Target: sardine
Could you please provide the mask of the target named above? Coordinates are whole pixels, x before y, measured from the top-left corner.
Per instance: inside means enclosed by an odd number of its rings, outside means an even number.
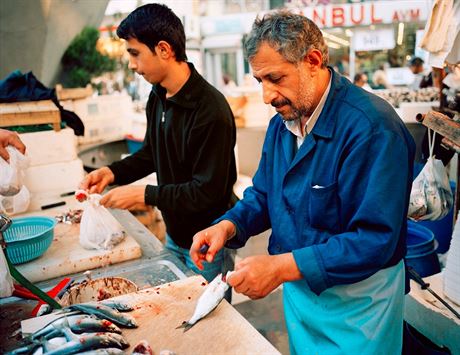
[[[79,355],[113,355],[124,354],[126,353],[122,350],[117,348],[106,348],[102,349],[99,349],[87,351],[79,353]]]
[[[116,348],[123,349],[123,345],[118,342],[115,338],[108,334],[114,335],[116,333],[90,333],[89,335],[79,336],[77,340],[73,340],[66,343],[64,345],[53,350],[45,353],[45,354],[50,355],[64,355],[75,354],[95,349],[106,348]]]
[[[32,342],[32,343],[13,350],[9,352],[6,353],[6,355],[15,355],[32,354],[39,348],[41,347],[41,342],[37,341]]]
[[[184,328],[184,332],[188,330],[201,319],[205,317],[215,309],[220,303],[224,297],[227,290],[228,290],[229,286],[226,282],[226,280],[231,273],[230,271],[223,277],[221,273],[211,281],[208,285],[203,293],[198,300],[193,314],[189,321],[185,322],[175,329]]]
[[[101,303],[93,302],[87,302],[89,303],[74,304],[66,307],[66,309],[79,311],[83,313],[90,314],[94,315],[98,317],[107,319],[111,321],[120,326],[131,328],[135,328],[138,326],[137,323],[133,317],[127,314],[121,313],[115,309],[114,309]]]
[[[118,301],[110,299],[107,299],[100,302],[101,303],[113,309],[115,309],[120,312],[128,312],[133,310],[133,307],[132,307],[128,304]]]
[[[96,318],[97,317],[84,314],[71,315],[69,316],[65,315],[49,323],[41,329],[31,335],[31,340],[43,337],[50,339],[61,334],[59,328],[59,323],[66,323],[71,330],[73,332],[77,334],[92,332],[112,332],[121,334],[121,330],[109,320]]]
[[[145,340],[140,340],[135,346],[133,350],[132,355],[153,355],[153,351],[150,346],[148,342]]]

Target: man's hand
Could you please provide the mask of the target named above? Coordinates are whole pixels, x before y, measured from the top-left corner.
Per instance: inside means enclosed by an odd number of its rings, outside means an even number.
[[[227,240],[235,234],[236,228],[233,223],[227,220],[223,220],[217,224],[210,227],[199,232],[194,235],[192,245],[190,249],[190,256],[193,261],[200,270],[203,270],[202,262],[206,261],[210,263],[214,260],[215,255],[223,248]],[[200,250],[205,245],[210,246],[205,254],[201,253]]]
[[[19,137],[19,135],[15,132],[3,129],[0,129],[0,157],[7,161],[9,161],[9,155],[6,149],[6,147],[10,145],[14,147],[23,154],[25,154],[26,148],[25,146]]]
[[[141,205],[145,206],[145,193],[146,185],[126,185],[128,186],[123,186],[112,189],[108,193],[104,195],[100,201],[100,204],[108,208],[128,209],[132,209]]]
[[[241,293],[253,299],[263,298],[284,282],[299,280],[302,276],[291,253],[276,255],[261,255],[248,257],[239,262],[235,267],[235,272],[230,275],[227,281],[234,289],[237,293]]]
[[[85,190],[92,194],[95,193],[102,193],[106,186],[114,182],[115,177],[112,171],[107,167],[103,167],[93,171],[87,175],[79,185],[79,189]]]

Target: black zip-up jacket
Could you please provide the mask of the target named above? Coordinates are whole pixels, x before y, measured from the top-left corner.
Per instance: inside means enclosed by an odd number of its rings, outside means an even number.
[[[161,211],[167,228],[167,232],[177,245],[183,248],[191,248],[193,234],[207,227],[230,207],[233,186],[236,180],[236,168],[234,152],[236,133],[234,118],[230,108],[224,96],[204,79],[190,62],[191,76],[177,94],[166,99],[166,90],[158,84],[153,86],[146,108],[147,118],[147,130],[143,146],[138,152],[120,161],[112,163],[109,167],[115,175],[115,184],[128,184],[148,175],[153,172],[157,172],[158,186],[147,185],[145,193],[145,203],[157,206]]]

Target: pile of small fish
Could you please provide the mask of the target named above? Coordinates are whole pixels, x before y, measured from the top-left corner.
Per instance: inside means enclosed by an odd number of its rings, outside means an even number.
[[[81,353],[96,354],[123,354],[123,350],[131,345],[122,337],[120,327],[131,328],[137,327],[137,323],[133,317],[125,313],[134,310],[129,305],[112,300],[106,300],[102,302],[94,302],[75,304],[64,308],[58,312],[62,315],[28,337],[26,345],[9,353],[10,355],[25,354],[39,355],[44,354],[53,355],[57,354],[62,355]]]
[[[61,213],[57,214],[55,217],[58,223],[71,224],[79,224],[81,220],[81,218],[83,211],[82,209],[69,209],[68,211]]]

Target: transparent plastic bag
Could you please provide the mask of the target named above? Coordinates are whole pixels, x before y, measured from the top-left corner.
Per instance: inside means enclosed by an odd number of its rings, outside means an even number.
[[[27,211],[30,201],[30,193],[23,183],[25,171],[29,164],[29,159],[15,148],[11,146],[7,146],[6,149],[8,152],[10,157],[9,162],[0,157],[0,212],[6,213],[11,215]]]
[[[15,148],[11,146],[7,146],[6,149],[10,157],[9,162],[0,157],[0,195],[5,196],[13,196],[19,193],[23,184],[24,174],[25,170],[29,164],[29,159]]]
[[[104,206],[101,206],[99,202],[102,196],[98,194],[90,194],[84,204],[80,225],[80,244],[86,249],[111,249],[125,238],[126,234],[118,222]]]
[[[436,220],[441,219],[447,215],[452,207],[453,203],[453,196],[445,168],[441,160],[437,160],[433,155],[433,151],[435,132],[431,141],[430,132],[428,132],[430,156],[422,170],[413,182],[411,191],[408,214],[408,217],[414,220]]]
[[[24,184],[16,195],[12,196],[4,196],[0,195],[0,211],[9,215],[13,215],[27,211],[30,201],[30,194],[28,190]]]
[[[0,298],[7,297],[11,296],[13,292],[14,287],[13,282],[13,280],[10,274],[6,259],[3,251],[0,247]]]

